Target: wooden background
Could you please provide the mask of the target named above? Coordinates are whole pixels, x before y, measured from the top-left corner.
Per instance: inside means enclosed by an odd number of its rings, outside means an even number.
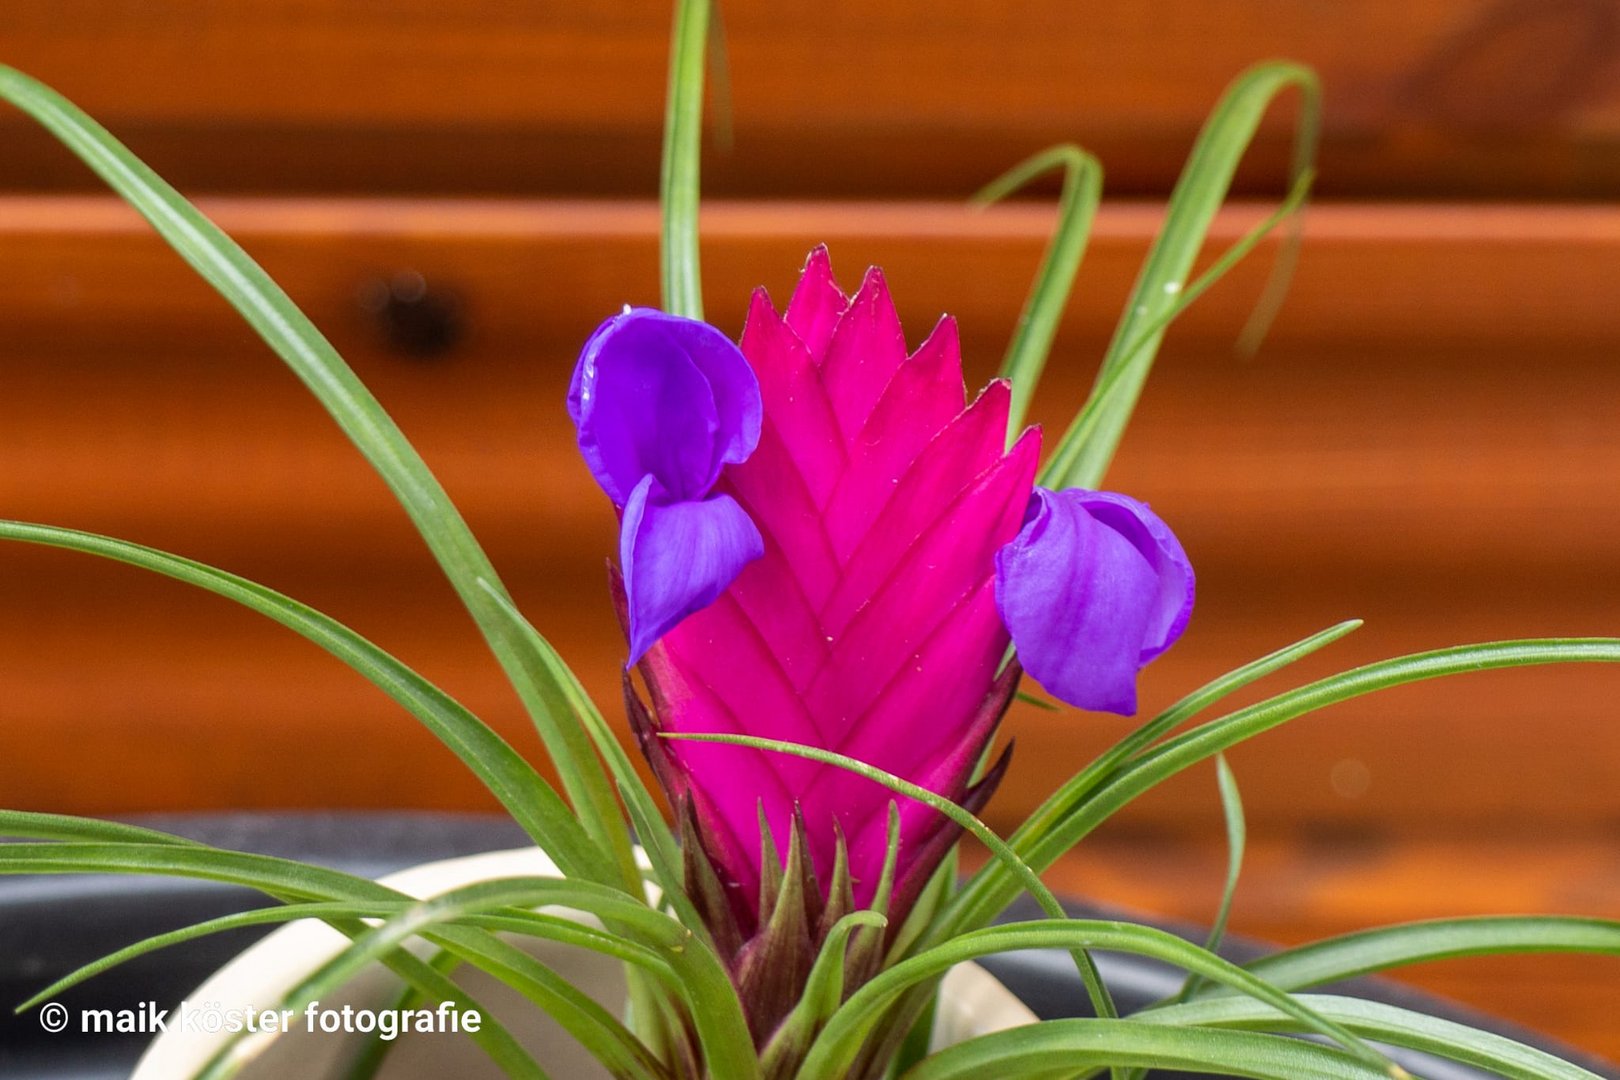
[[[1045,199],[970,214],[959,198],[1027,152],[1071,138],[1104,156],[1110,194],[1034,418],[1061,428],[1082,394],[1201,118],[1235,72],[1256,59],[1284,55],[1316,65],[1328,91],[1321,185],[1294,291],[1259,357],[1239,360],[1230,346],[1263,281],[1267,252],[1204,299],[1172,333],[1109,483],[1148,500],[1180,533],[1200,572],[1200,604],[1187,638],[1143,680],[1147,710],[1247,659],[1351,615],[1368,626],[1270,688],[1376,658],[1456,642],[1538,634],[1614,634],[1620,624],[1620,212],[1620,6],[1606,0],[1322,0],[856,3],[723,3],[733,93],[706,163],[705,277],[711,317],[733,332],[755,283],[785,294],[809,245],[826,240],[847,283],[870,261],[886,266],[914,343],[944,310],[959,316],[974,378],[993,372],[1053,219]],[[609,705],[622,650],[602,595],[612,516],[575,457],[561,395],[582,337],[621,302],[656,302],[655,190],[667,9],[646,2],[400,3],[25,0],[0,10],[0,59],[48,80],[106,122],[259,257],[357,366],[443,478],[529,613]],[[62,151],[8,112],[0,134],[0,513],[155,543],[270,583],[343,619],[436,679],[526,749],[525,721],[401,514],[299,385],[212,294]],[[1249,810],[1253,854],[1234,920],[1238,930],[1287,941],[1403,918],[1489,910],[1620,914],[1620,672],[1596,667],[1491,674],[1393,691],[1304,720],[1232,755]],[[374,690],[303,640],[182,586],[63,553],[6,547],[0,555],[0,800],[14,808],[103,813],[225,807],[489,805],[455,763]],[[1212,772],[1201,769],[1134,805],[1054,877],[1063,887],[1185,918],[1208,919],[1224,859]],[[1620,963],[1542,959],[1436,966],[1415,980],[1620,1056]],[[992,817],[1003,827],[1126,726],[1116,719],[1019,711],[1008,724],[1020,747]],[[1257,145],[1216,241],[1237,237],[1280,187],[1289,109]],[[429,301],[376,314],[377,293],[421,280]]]

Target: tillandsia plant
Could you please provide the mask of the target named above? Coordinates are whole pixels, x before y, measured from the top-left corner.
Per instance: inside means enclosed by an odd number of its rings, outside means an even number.
[[[839,919],[884,894],[884,914],[897,926],[963,830],[924,802],[899,800],[894,841],[890,838],[891,789],[855,772],[757,747],[661,742],[660,735],[756,735],[842,753],[975,810],[993,793],[1008,756],[976,777],[1025,667],[1055,695],[1080,707],[1134,713],[1136,672],[1181,634],[1193,607],[1193,572],[1175,536],[1144,504],[1111,492],[1032,490],[1041,439],[1033,428],[1006,447],[1010,384],[997,379],[967,406],[955,323],[946,318],[911,357],[882,273],[871,269],[852,298],[837,287],[825,247],[813,251],[784,315],[762,290],[754,295],[740,349],[707,324],[642,308],[610,318],[582,353],[568,399],[586,461],[621,515],[619,596],[630,650],[652,699],[650,710],[626,678],[629,717],[682,824],[690,894],[733,971],[757,1039],[768,1039],[802,996],[816,954]],[[871,950],[845,979],[857,986],[878,958]]]
[[[233,927],[317,918],[351,940],[280,1002],[296,1011],[374,962],[398,974],[411,1001],[480,1008],[451,974],[466,965],[512,987],[618,1077],[657,1080],[1134,1076],[1154,1066],[1283,1080],[1405,1076],[1387,1048],[1411,1048],[1515,1077],[1564,1079],[1595,1074],[1499,1036],[1377,1002],[1300,991],[1355,975],[1443,957],[1538,950],[1620,954],[1620,923],[1546,917],[1427,922],[1330,939],[1238,967],[1216,954],[1225,912],[1203,948],[1143,925],[1067,917],[1039,874],[1132,799],[1189,767],[1216,758],[1233,838],[1241,838],[1241,808],[1222,751],[1310,711],[1394,685],[1487,668],[1620,659],[1618,639],[1528,640],[1456,647],[1369,664],[1206,719],[1223,698],[1353,631],[1345,622],[1231,671],[1153,717],[1079,771],[1006,838],[974,816],[1002,775],[995,728],[1024,675],[1079,709],[1134,712],[1136,674],[1188,625],[1194,572],[1170,529],[1141,502],[1099,488],[1168,323],[1299,207],[1309,186],[1318,92],[1309,71],[1269,63],[1239,77],[1202,131],[1088,399],[1052,445],[1022,425],[1098,206],[1100,168],[1073,146],[1042,153],[985,190],[991,200],[1054,168],[1064,172],[1059,223],[998,379],[968,400],[954,324],[946,319],[911,353],[879,271],[847,295],[818,247],[783,310],[756,293],[740,345],[703,321],[697,254],[698,155],[708,4],[677,4],[664,151],[663,305],[610,316],[582,350],[567,402],[586,464],[621,517],[616,573],[604,594],[626,628],[624,707],[672,811],[668,821],[609,726],[552,646],[523,618],[465,524],[416,452],[323,336],[244,252],[90,118],[38,81],[0,68],[0,91],[85,161],[223,295],[304,382],[390,486],[471,613],[535,723],[561,788],[456,701],[348,627],[260,585],[181,557],[102,536],[31,523],[0,521],[0,537],[116,559],[233,599],[321,645],[383,690],[457,754],[559,869],[557,876],[497,878],[422,899],[338,871],[206,846],[133,825],[19,811],[0,813],[0,873],[165,873],[252,886],[274,903],[135,944],[47,986],[22,1010],[135,955]],[[1039,948],[1071,953],[1092,1015],[1014,1027],[934,1050],[927,1036],[940,981],[957,964],[994,953]],[[1294,184],[1278,212],[1192,277],[1210,223],[1264,112],[1285,89],[1303,96]],[[1153,956],[1189,973],[1179,996],[1122,1017],[1088,957],[1093,948]],[[617,1015],[518,946],[525,937],[590,950],[624,963],[629,999]],[[490,1015],[470,1036],[506,1076],[545,1077],[545,1059]],[[234,1038],[197,1075],[234,1076],[251,1054]],[[989,862],[960,879],[954,854],[964,833],[989,849]],[[1048,917],[995,925],[998,914],[1027,891]],[[385,1056],[375,1041],[344,1076],[368,1076]]]

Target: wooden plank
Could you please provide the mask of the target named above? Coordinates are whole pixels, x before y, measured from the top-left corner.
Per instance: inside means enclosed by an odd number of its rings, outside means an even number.
[[[1620,586],[1612,555],[1620,531],[1620,370],[1611,359],[1620,324],[1607,284],[1620,276],[1620,232],[1607,209],[1321,206],[1312,215],[1296,290],[1260,360],[1235,362],[1228,346],[1261,283],[1259,266],[1218,287],[1176,330],[1110,484],[1151,500],[1183,537],[1200,570],[1201,604],[1189,636],[1144,681],[1144,707],[1156,708],[1227,668],[1346,616],[1367,616],[1370,626],[1298,672],[1298,679],[1403,651],[1524,634],[1613,634]],[[104,200],[0,200],[0,500],[8,515],[88,528],[163,546],[263,579],[347,620],[440,680],[516,739],[526,727],[467,623],[383,489],[274,359],[127,213]],[[332,334],[437,468],[537,622],[554,636],[611,714],[620,648],[601,590],[612,517],[577,461],[559,403],[576,348],[603,312],[655,299],[654,212],[647,204],[229,201],[208,204]],[[318,653],[220,602],[68,555],[0,550],[0,790],[6,804],[76,811],[267,805],[483,805],[470,781],[382,698]],[[1620,820],[1612,779],[1620,751],[1613,710],[1620,672],[1592,667],[1480,676],[1391,692],[1273,734],[1236,754],[1255,821],[1453,829]],[[1025,205],[976,216],[949,206],[714,204],[706,216],[710,310],[732,332],[754,283],[784,295],[810,242],[827,238],[847,282],[868,258],[885,262],[915,341],[944,309],[960,315],[976,384],[993,368],[1050,224],[1050,210]],[[1059,425],[1074,406],[1158,218],[1152,206],[1107,207],[1037,416]],[[355,296],[366,279],[405,268],[461,298],[467,333],[459,349],[433,362],[390,355]],[[1019,711],[1008,725],[1021,745],[993,816],[1008,822],[1126,726],[1120,721]],[[1203,771],[1145,799],[1127,814],[1138,825],[1217,834],[1220,821]],[[1242,206],[1220,220],[1218,236],[1233,239],[1260,211]]]
[[[1436,0],[1423,4],[1360,0],[1308,5],[1279,0],[1209,5],[1198,0],[1162,0],[1148,14],[1133,0],[814,4],[737,0],[723,9],[733,87],[733,144],[713,154],[706,173],[714,194],[956,195],[973,189],[1023,155],[1057,140],[1079,140],[1104,155],[1115,192],[1164,193],[1222,86],[1253,61],[1290,56],[1318,68],[1329,92],[1322,183],[1335,195],[1606,196],[1620,177],[1620,84],[1615,79],[1620,13],[1608,0]],[[648,194],[655,189],[668,5],[580,0],[517,7],[502,0],[360,5],[331,0],[159,0],[132,6],[81,0],[18,0],[0,14],[6,61],[49,80],[108,122],[182,185],[202,190]],[[8,182],[36,189],[87,184],[78,169],[17,119],[0,124]],[[1243,187],[1275,184],[1286,147],[1277,130],[1265,137]]]

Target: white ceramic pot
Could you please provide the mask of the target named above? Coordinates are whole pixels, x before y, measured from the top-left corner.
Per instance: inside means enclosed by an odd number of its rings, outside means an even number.
[[[248,949],[185,998],[188,1024],[177,1011],[141,1060],[130,1080],[180,1080],[197,1072],[231,1036],[224,1028],[232,1012],[272,1010],[301,979],[342,950],[349,940],[321,922],[306,920],[283,926]],[[366,1035],[319,1030],[326,1018],[340,1027],[345,1005],[358,1017],[388,1009],[402,987],[398,978],[377,964],[318,1006],[315,1031],[309,1029],[307,1013],[295,1015],[288,1031],[249,1035],[238,1048],[249,1062],[238,1075],[244,1080],[320,1080],[339,1076]],[[590,1080],[608,1075],[575,1042],[527,1000],[486,974],[469,968],[456,974],[457,981],[531,1051],[551,1076]],[[946,975],[933,1039],[938,1046],[1036,1020],[1018,999],[977,965],[963,965]],[[380,1080],[493,1080],[502,1074],[465,1035],[437,1031],[401,1034],[379,1074]],[[425,864],[385,877],[383,884],[422,899],[484,879],[557,875],[556,866],[533,848],[488,853]],[[620,962],[583,949],[524,937],[523,947],[612,1011],[621,1011],[626,990]]]

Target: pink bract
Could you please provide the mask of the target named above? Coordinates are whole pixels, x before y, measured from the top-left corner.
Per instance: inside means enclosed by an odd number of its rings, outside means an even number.
[[[848,754],[969,806],[981,804],[994,780],[973,790],[969,781],[1018,681],[1016,665],[998,675],[1010,644],[995,599],[995,553],[1019,533],[1029,504],[1039,451],[1039,432],[1031,429],[1007,451],[1008,385],[994,381],[969,405],[965,397],[956,324],[946,317],[911,355],[881,271],[871,269],[852,298],[838,288],[824,247],[815,249],[784,315],[761,289],[752,300],[740,347],[760,382],[765,414],[758,448],[746,462],[725,467],[715,491],[731,495],[758,527],[766,548],[714,603],[685,619],[648,652],[641,666],[659,730],[746,734],[804,743]],[[795,813],[799,814],[814,871],[824,884],[831,874],[840,837],[847,843],[855,903],[869,903],[883,867],[890,803],[900,804],[903,828],[895,897],[899,915],[958,834],[939,813],[849,772],[800,758],[741,747],[661,741],[662,779],[674,798],[686,801],[745,931],[758,919],[761,806],[778,850],[786,852]]]

